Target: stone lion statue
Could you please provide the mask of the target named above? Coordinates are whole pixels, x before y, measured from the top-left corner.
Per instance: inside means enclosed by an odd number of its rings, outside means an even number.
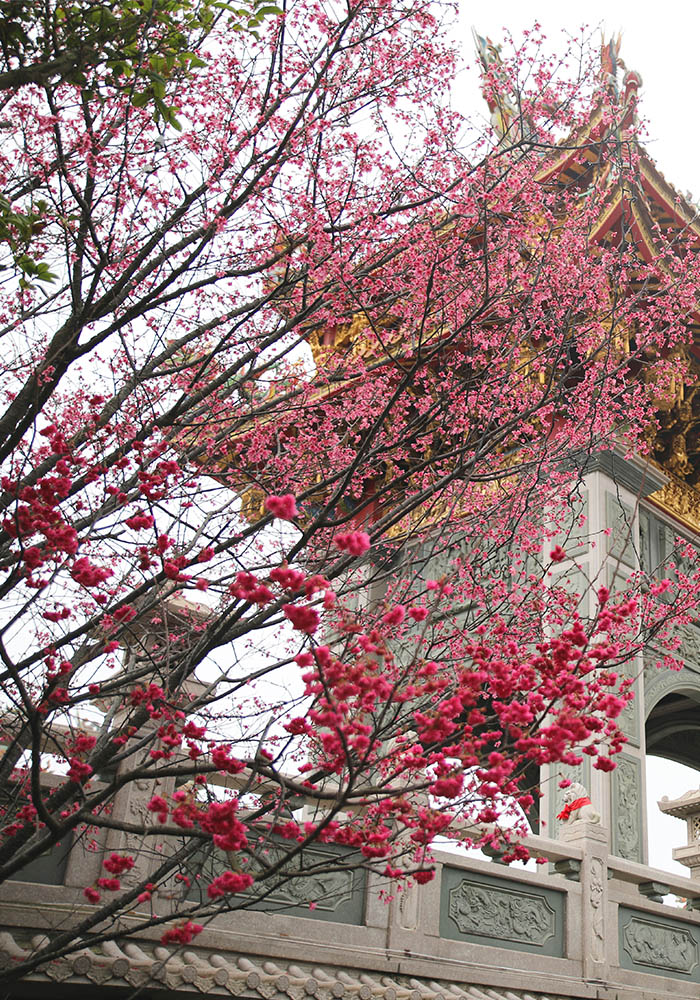
[[[594,809],[586,789],[581,783],[574,782],[564,791],[564,807],[557,818],[564,823],[570,823],[580,820],[591,823],[600,823],[601,819],[600,814]]]

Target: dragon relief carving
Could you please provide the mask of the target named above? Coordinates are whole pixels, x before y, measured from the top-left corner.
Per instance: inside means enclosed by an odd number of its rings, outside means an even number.
[[[338,856],[318,850],[306,850],[302,858],[297,858],[293,864],[286,866],[280,874],[284,878],[269,894],[269,901],[278,904],[307,907],[312,902],[316,911],[334,912],[352,899],[358,888],[356,884],[356,874],[352,869],[342,870],[332,870],[338,866]],[[284,859],[285,853],[280,849],[269,847],[267,859],[268,863]],[[329,870],[321,871],[314,871],[313,866],[327,866]]]
[[[555,934],[556,915],[543,896],[510,889],[499,889],[465,879],[449,892],[449,916],[461,933],[542,946]]]
[[[270,897],[272,901],[296,905],[307,905],[311,902],[315,903],[318,910],[335,911],[344,903],[349,901],[353,894],[353,881],[352,872],[329,873],[315,875],[302,875],[294,877],[271,893]]]
[[[636,861],[640,860],[640,844],[639,783],[638,762],[621,755],[617,759],[617,767],[613,773],[615,838],[615,852],[624,859]]]

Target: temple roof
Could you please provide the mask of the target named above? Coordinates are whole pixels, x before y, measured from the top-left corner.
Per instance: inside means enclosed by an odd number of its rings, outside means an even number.
[[[661,812],[678,818],[685,818],[690,815],[700,812],[700,788],[690,790],[678,798],[671,800],[665,795],[657,804]]]
[[[634,70],[627,70],[619,56],[619,36],[602,44],[599,78],[602,84],[583,121],[543,154],[536,181],[555,190],[572,191],[584,197],[590,188],[595,191],[596,216],[588,232],[589,244],[607,248],[624,247],[633,251],[640,265],[640,275],[631,277],[632,292],[653,295],[655,277],[644,273],[644,265],[653,262],[656,270],[673,276],[686,255],[700,254],[700,208],[671,185],[639,138],[637,113],[642,77]],[[687,343],[669,347],[666,357],[682,359],[689,376],[675,381],[672,398],[653,398],[657,425],[649,430],[646,457],[666,474],[670,483],[650,500],[694,532],[700,532],[700,304],[685,317]],[[400,321],[389,312],[372,322],[360,311],[333,325],[311,325],[304,331],[318,368],[325,368],[332,355],[343,357],[361,356],[367,370],[411,355],[412,343],[405,341]],[[486,95],[496,136],[527,138],[528,122],[518,121],[516,97]],[[485,71],[498,70],[499,48],[489,40],[475,34],[478,53]],[[633,358],[634,378],[654,380],[658,353],[651,351]],[[251,517],[261,514],[261,489],[253,490],[245,476],[239,485]],[[318,386],[319,399],[341,396],[352,382],[339,377]],[[376,356],[375,338],[365,336],[369,328],[382,330],[383,344],[380,358]],[[618,169],[617,157],[610,156],[611,142],[624,160],[625,170]],[[447,233],[455,224],[448,218],[443,225]],[[630,345],[635,331],[623,331]],[[420,335],[429,339],[431,330]]]
[[[668,181],[638,136],[637,108],[642,79],[638,72],[627,69],[620,58],[620,35],[602,43],[599,69],[600,92],[583,122],[543,155],[543,164],[536,178],[541,183],[556,188],[580,191],[582,196],[594,185],[599,206],[597,218],[590,228],[590,243],[609,247],[632,246],[641,266],[653,261],[656,267],[667,274],[687,255],[700,253],[700,208]],[[650,459],[671,477],[671,488],[666,490],[659,504],[694,530],[700,530],[700,305],[687,316],[688,344],[670,349],[673,356],[681,356],[687,364],[689,378],[675,386],[674,402],[659,402],[658,429],[650,435]],[[487,97],[493,126],[503,139],[527,128],[509,113],[519,102],[505,98],[494,111],[493,100]],[[500,59],[499,47],[475,34],[477,49],[484,71],[492,71]],[[627,168],[621,172],[610,155],[610,140],[614,141]],[[667,502],[674,496],[679,503]]]
[[[683,239],[683,252],[700,252],[700,209],[670,184],[640,140],[636,131],[638,94],[642,81],[638,72],[626,71],[620,88],[616,77],[612,80],[609,73],[604,99],[598,99],[591,109],[586,121],[560,142],[536,177],[540,183],[580,187],[583,191],[595,180],[604,191],[597,223],[592,227],[590,238],[592,243],[606,242],[619,243],[623,237],[633,242],[642,261],[663,263],[669,239]],[[627,171],[622,182],[610,159],[608,147],[613,136],[625,150],[624,156],[631,170]],[[693,319],[694,332],[700,333],[700,312]],[[611,124],[607,124],[606,110],[612,108],[616,111]],[[625,229],[621,231],[620,224],[624,219]],[[604,44],[603,55],[609,49]],[[700,358],[700,346],[695,349]],[[615,68],[623,65],[618,61]]]

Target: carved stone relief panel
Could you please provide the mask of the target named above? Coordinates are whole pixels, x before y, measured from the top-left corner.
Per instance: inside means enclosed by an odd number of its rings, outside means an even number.
[[[604,904],[607,875],[606,867],[601,858],[593,857],[590,862],[589,891],[589,902],[591,910],[591,957],[595,962],[605,962],[605,908]]]
[[[507,889],[490,889],[482,884],[463,879],[459,886],[449,891],[449,915],[462,934],[469,934],[543,946],[555,934],[555,913],[544,898],[536,894]]]
[[[635,697],[627,703],[618,720],[618,724],[633,746],[640,746],[640,717],[639,701],[641,685],[636,682],[633,686]],[[608,564],[605,580],[612,594],[618,594],[626,590],[630,576],[630,571],[624,567]],[[638,657],[634,657],[622,664],[620,670],[628,678],[636,678],[642,668]]]
[[[631,919],[624,930],[624,947],[634,963],[680,972],[689,973],[698,963],[697,944],[689,932],[682,930],[676,930],[645,920]]]
[[[399,896],[399,924],[402,929],[411,930],[417,929],[419,924],[419,887],[415,884],[408,886],[404,886]]]
[[[692,624],[676,626],[675,633],[681,637],[681,645],[676,655],[681,659],[690,667],[700,672],[700,628],[696,625]]]
[[[142,833],[124,832],[115,835],[109,839],[106,853],[115,850],[132,856],[135,860],[134,867],[121,874],[120,879],[123,888],[132,888],[148,880],[149,875],[162,859],[149,846],[149,840]],[[155,816],[146,808],[153,795],[161,791],[156,779],[142,778],[129,783],[118,793],[117,806],[123,809],[126,822],[145,828],[153,823]]]
[[[351,900],[354,889],[352,872],[329,872],[324,874],[314,875],[302,875],[292,878],[285,884],[274,890],[270,897],[273,901],[295,905],[304,905],[315,904],[315,909],[333,912]]]
[[[445,866],[442,870],[440,934],[444,937],[502,948],[511,948],[548,955],[563,955],[563,932],[565,917],[566,893],[509,880]]]
[[[617,720],[620,729],[627,737],[629,743],[634,746],[640,747],[639,695],[639,684],[635,683],[632,689],[635,695],[633,699],[628,701]],[[627,677],[635,677],[639,668],[634,661],[628,661],[621,668]]]
[[[643,671],[641,657],[637,656],[626,661],[619,667],[619,672],[633,681],[632,688],[633,698],[628,701],[617,720],[619,727],[627,737],[630,744],[639,748],[641,740],[640,736],[642,725],[640,718],[641,709],[640,705],[642,684],[639,674]]]
[[[605,497],[606,501],[605,506],[606,522],[605,526],[609,533],[606,540],[606,546],[609,557],[615,561],[619,560],[631,567],[635,566],[636,557],[634,541],[634,513],[632,507],[622,502],[614,493],[606,492]]]
[[[642,509],[639,515],[639,544],[640,564],[645,573],[651,574],[654,567],[652,563],[652,542],[651,535],[653,522],[649,511]]]
[[[605,581],[612,594],[620,594],[627,589],[629,579],[631,574],[628,568],[612,563],[608,563],[606,570],[606,574]]]
[[[639,760],[624,754],[618,754],[615,759],[618,767],[612,772],[612,852],[619,857],[629,860],[641,862],[642,832],[641,793],[641,765]]]
[[[698,982],[700,970],[700,928],[694,925],[621,907],[619,912],[620,932],[620,957],[622,966],[658,975],[668,975]]]
[[[255,904],[253,908],[277,912],[281,910],[292,915],[357,924],[363,923],[366,880],[366,872],[351,864],[344,871],[341,866],[345,852],[339,848],[326,847],[322,848],[312,847],[305,850],[280,872],[283,880],[271,890],[265,903]],[[266,862],[271,863],[286,856],[286,851],[270,846],[267,851]]]

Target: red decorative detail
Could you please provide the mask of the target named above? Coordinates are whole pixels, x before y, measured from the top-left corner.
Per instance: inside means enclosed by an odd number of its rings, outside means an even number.
[[[642,87],[642,79],[640,74],[635,71],[628,71],[623,78],[624,93],[623,100],[625,104],[629,103],[632,98],[637,96],[637,91]]]
[[[591,805],[591,800],[587,797],[580,797],[567,804],[561,812],[557,816],[557,820],[565,821],[569,819],[572,813],[586,805]]]

